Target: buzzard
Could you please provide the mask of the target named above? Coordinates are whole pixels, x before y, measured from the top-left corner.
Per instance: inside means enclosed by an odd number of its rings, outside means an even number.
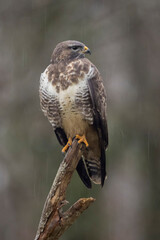
[[[106,163],[105,150],[108,145],[108,136],[106,114],[106,95],[102,79],[98,70],[85,56],[85,54],[91,53],[88,47],[79,41],[70,40],[59,43],[52,53],[50,64],[41,75],[40,80],[40,86],[39,90],[41,109],[47,117],[53,128],[59,142],[63,147],[62,152],[66,152],[69,147],[72,143],[73,138],[78,139],[78,143],[82,142],[87,146],[77,166],[77,171],[84,184],[89,188],[91,188],[91,181],[97,184],[101,184],[103,186],[106,175]]]

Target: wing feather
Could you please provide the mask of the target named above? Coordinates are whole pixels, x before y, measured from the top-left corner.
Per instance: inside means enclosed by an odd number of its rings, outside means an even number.
[[[92,76],[87,80],[88,82],[88,86],[92,104],[93,107],[94,123],[97,128],[100,129],[101,136],[104,144],[104,147],[107,148],[108,144],[108,129],[107,125],[106,108],[106,95],[105,90],[102,79],[98,71],[94,65],[94,72]]]
[[[93,72],[91,76],[91,77],[88,78],[88,86],[90,94],[93,109],[94,123],[94,124],[97,130],[101,148],[101,159],[100,157],[101,165],[101,182],[102,186],[103,186],[106,175],[106,162],[105,149],[107,148],[108,144],[108,131],[107,127],[106,108],[106,95],[105,90],[102,79],[98,71],[94,65],[91,67],[93,68]]]

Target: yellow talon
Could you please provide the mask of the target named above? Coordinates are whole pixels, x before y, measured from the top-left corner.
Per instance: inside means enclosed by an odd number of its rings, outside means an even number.
[[[67,150],[72,144],[72,140],[70,136],[67,143],[63,148],[62,151],[63,153],[67,151]]]
[[[80,135],[76,135],[76,139],[79,139],[78,143],[79,143],[83,142],[86,146],[87,148],[89,145],[86,139],[85,135],[81,136]]]

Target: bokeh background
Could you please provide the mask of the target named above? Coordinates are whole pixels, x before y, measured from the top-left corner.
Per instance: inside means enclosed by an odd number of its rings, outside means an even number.
[[[0,1],[0,238],[4,240],[34,239],[43,205],[59,165],[63,158],[60,147],[49,123],[40,110],[38,90],[40,73],[44,71],[49,62],[52,51],[58,42],[70,39],[82,41],[92,50],[92,54],[89,58],[99,69],[103,78],[107,93],[108,105],[109,147],[107,153],[107,165],[108,179],[103,188],[96,186],[91,190],[86,189],[75,172],[67,193],[67,199],[72,203],[81,197],[91,196],[96,198],[96,202],[85,212],[63,236],[61,240],[103,240],[160,240],[160,114],[160,2],[156,0],[81,0],[31,0]]]

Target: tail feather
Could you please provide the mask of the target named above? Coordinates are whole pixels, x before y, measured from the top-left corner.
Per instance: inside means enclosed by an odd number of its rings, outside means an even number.
[[[79,162],[76,169],[82,181],[85,185],[87,188],[92,188],[91,180],[90,179],[87,172],[86,167],[82,158],[79,160]]]
[[[106,179],[106,158],[105,149],[102,145],[101,150],[101,156],[100,160],[101,164],[101,186],[103,187],[105,179]]]
[[[88,159],[85,159],[86,164],[89,176],[92,181],[96,184],[101,184],[101,172],[100,163],[99,159],[98,161],[94,159],[90,159],[92,158]]]
[[[100,159],[95,158],[85,159],[86,164],[89,176],[92,181],[96,184],[101,184],[103,187],[106,176],[106,162],[105,149],[103,148],[101,148],[101,155]]]

